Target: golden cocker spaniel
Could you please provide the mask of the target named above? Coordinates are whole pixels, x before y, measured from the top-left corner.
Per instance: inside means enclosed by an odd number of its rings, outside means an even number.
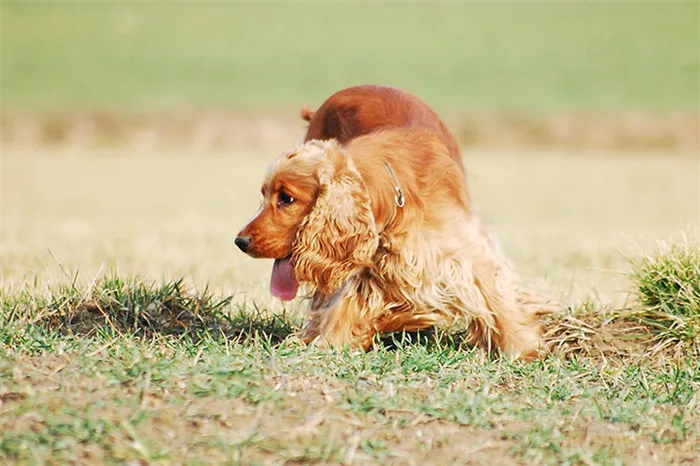
[[[394,128],[359,136],[341,145],[335,140],[312,140],[279,157],[269,169],[262,188],[264,200],[260,211],[240,232],[234,243],[251,257],[275,259],[270,284],[272,294],[285,301],[294,298],[301,283],[311,300],[303,340],[323,344],[348,344],[368,348],[378,333],[427,328],[444,321],[468,320],[470,341],[491,350],[497,348],[506,354],[527,359],[536,357],[543,344],[537,317],[552,308],[547,298],[525,287],[491,229],[474,211],[469,199],[464,170],[438,133],[414,129]]]

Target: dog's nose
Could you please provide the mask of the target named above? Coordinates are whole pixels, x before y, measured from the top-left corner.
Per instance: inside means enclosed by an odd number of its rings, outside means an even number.
[[[247,253],[248,248],[250,244],[251,238],[248,236],[238,236],[234,241],[234,242],[239,248],[242,252]]]

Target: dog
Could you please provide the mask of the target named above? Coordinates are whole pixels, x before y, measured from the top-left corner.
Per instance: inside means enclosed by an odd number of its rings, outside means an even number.
[[[443,322],[451,325],[461,318],[468,321],[468,341],[492,351],[497,349],[510,356],[529,360],[537,357],[543,345],[538,319],[554,308],[549,299],[525,286],[488,224],[476,213],[470,201],[462,165],[442,135],[432,130],[394,127],[375,131],[346,140],[311,140],[280,156],[270,167],[262,187],[263,205],[253,219],[240,231],[234,243],[250,257],[275,259],[270,284],[272,294],[283,300],[293,300],[301,284],[310,300],[307,322],[301,337],[307,343],[354,346],[369,349],[378,333],[419,330]]]
[[[462,166],[462,156],[455,138],[436,113],[423,101],[415,95],[395,87],[376,85],[360,85],[341,90],[333,94],[315,111],[306,106],[301,109],[301,118],[308,122],[308,126],[304,141],[336,139],[339,143],[344,144],[357,137],[382,129],[398,128],[417,129],[438,134],[448,148],[452,157]]]

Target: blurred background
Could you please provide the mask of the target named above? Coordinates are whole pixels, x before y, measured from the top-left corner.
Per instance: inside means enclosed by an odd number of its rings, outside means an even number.
[[[419,95],[449,121],[463,144],[553,144],[637,148],[697,148],[698,78],[698,2],[554,1],[377,3],[357,2],[154,2],[148,1],[2,2],[2,141],[40,140],[51,142],[122,142],[126,139],[157,139],[166,142],[222,145],[264,142],[282,131],[302,132],[297,116],[302,103],[315,107],[340,88],[366,83],[391,84]]]
[[[266,167],[277,155],[302,139],[306,127],[298,112],[304,103],[316,109],[333,92],[352,85],[373,83],[397,86],[420,96],[441,115],[462,145],[475,199],[495,222],[509,251],[526,273],[549,281],[564,294],[590,289],[620,291],[607,272],[623,265],[620,253],[700,224],[700,186],[698,167],[699,18],[697,1],[553,1],[377,3],[361,2],[210,2],[156,1],[9,2],[0,3],[1,37],[2,258],[1,277],[4,283],[64,275],[55,262],[89,277],[110,268],[156,277],[186,274],[231,290],[265,290],[270,263],[247,258],[231,247],[232,238],[259,206],[259,186]]]

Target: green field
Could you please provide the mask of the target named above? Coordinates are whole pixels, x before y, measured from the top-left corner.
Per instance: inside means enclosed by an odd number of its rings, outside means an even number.
[[[0,465],[322,465],[700,465],[700,161],[698,157],[698,3],[677,1],[393,3],[335,2],[2,2],[0,6],[1,87],[0,156]],[[233,237],[258,208],[260,184],[269,162],[303,138],[304,127],[296,115],[301,104],[317,105],[337,89],[360,83],[387,83],[417,93],[443,115],[462,144],[472,197],[494,226],[521,273],[568,307],[546,322],[553,353],[530,364],[494,357],[462,344],[459,327],[386,340],[370,352],[302,347],[293,337],[303,321],[303,301],[283,304],[269,295],[270,261],[250,259],[232,245]]]
[[[383,83],[405,88],[423,97],[441,112],[458,113],[487,111],[539,113],[579,110],[612,111],[698,111],[698,2],[549,2],[381,3],[313,2],[244,3],[204,2],[2,2],[2,93],[4,113],[102,109],[131,112],[184,111],[195,109],[231,109],[235,111],[296,110],[303,102],[317,105],[332,92],[355,83]]]

